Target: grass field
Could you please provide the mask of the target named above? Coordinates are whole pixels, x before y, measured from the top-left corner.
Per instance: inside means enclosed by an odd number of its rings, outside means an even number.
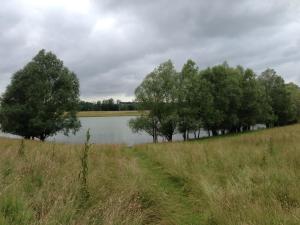
[[[148,144],[135,146],[131,148],[119,145],[92,145],[88,156],[87,195],[83,202],[80,171],[82,171],[81,160],[83,145],[69,145],[28,141],[22,146],[20,140],[0,139],[0,224],[26,225],[31,224],[130,224],[167,224],[248,225],[296,225],[300,224],[300,124],[229,137],[220,137],[185,143]]]
[[[80,117],[105,117],[122,116],[138,116],[142,114],[138,111],[82,111],[77,114],[79,118]]]

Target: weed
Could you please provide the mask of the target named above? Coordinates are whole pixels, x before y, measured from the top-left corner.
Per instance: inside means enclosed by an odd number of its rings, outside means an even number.
[[[24,139],[21,139],[20,145],[18,151],[18,155],[22,157],[25,155],[25,143]]]
[[[80,204],[81,206],[85,205],[88,200],[90,196],[90,194],[88,190],[88,185],[87,181],[88,177],[88,155],[91,144],[89,143],[90,139],[90,131],[88,128],[86,135],[86,139],[82,153],[81,160],[81,170],[79,174],[80,186]]]

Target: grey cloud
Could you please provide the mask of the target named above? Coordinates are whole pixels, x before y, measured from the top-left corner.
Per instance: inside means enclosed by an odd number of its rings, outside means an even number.
[[[6,1],[0,9],[0,93],[9,82],[10,75],[19,69],[35,55],[39,49],[44,48],[52,51],[65,62],[66,66],[77,73],[80,80],[82,97],[88,99],[109,96],[132,96],[135,88],[150,71],[160,63],[168,59],[172,59],[178,70],[188,58],[193,58],[202,68],[226,61],[234,65],[240,64],[255,69],[258,73],[268,67],[273,67],[288,81],[293,81],[300,84],[300,56],[298,50],[300,46],[300,22],[298,18],[300,5],[297,1],[263,0],[229,0],[225,1],[213,0],[192,0],[188,1],[176,0],[172,1],[164,0],[111,0],[101,1],[91,0],[88,12],[84,13],[73,11],[61,6],[51,7],[38,7],[30,1]]]

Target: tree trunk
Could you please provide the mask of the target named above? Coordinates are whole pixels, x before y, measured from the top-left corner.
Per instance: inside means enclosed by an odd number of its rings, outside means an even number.
[[[218,136],[218,134],[217,130],[213,129],[212,132],[213,137],[214,136]]]
[[[154,126],[153,129],[153,143],[157,143],[158,139],[157,138],[157,130]]]
[[[183,136],[184,141],[186,141],[186,131],[184,131]]]
[[[210,130],[207,130],[208,137],[212,136],[211,135]]]
[[[41,134],[39,139],[43,142],[45,141],[46,137],[46,136],[42,134],[42,136]]]
[[[174,135],[169,135],[166,137],[168,142],[172,142],[172,136]]]

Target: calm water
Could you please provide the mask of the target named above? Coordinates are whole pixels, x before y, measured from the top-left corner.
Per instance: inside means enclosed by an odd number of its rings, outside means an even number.
[[[57,134],[56,136],[48,138],[48,140],[52,141],[68,143],[83,143],[85,139],[85,135],[88,129],[90,129],[92,143],[111,144],[111,143],[132,145],[135,144],[148,143],[152,142],[152,137],[146,133],[133,133],[129,127],[128,123],[130,119],[135,118],[134,116],[124,116],[120,117],[83,117],[79,118],[82,126],[80,130],[74,135],[65,136],[62,134]],[[182,135],[178,134],[173,136],[174,140],[182,140]],[[202,131],[202,136],[204,136],[206,132]]]
[[[47,139],[47,140],[51,141],[67,143],[84,143],[86,131],[90,128],[91,140],[92,143],[109,144],[113,143],[118,144],[125,144],[130,145],[144,143],[148,143],[152,142],[152,137],[145,133],[133,133],[129,127],[128,123],[131,118],[136,118],[133,116],[124,116],[120,117],[83,117],[79,118],[81,122],[82,127],[75,135],[71,134],[69,136],[65,136],[60,133],[54,136]],[[173,136],[173,140],[182,140],[182,134],[177,134]],[[0,136],[18,138],[17,136],[6,134],[0,132]],[[200,134],[200,137],[208,136],[206,132],[202,130]],[[256,124],[256,129],[263,128]],[[193,138],[192,133],[189,138]],[[160,138],[159,141],[163,141]]]
[[[83,117],[79,118],[81,122],[81,129],[74,135],[70,134],[69,136],[65,136],[62,134],[58,134],[53,137],[48,138],[48,140],[55,140],[56,142],[75,143],[84,143],[86,133],[88,129],[90,129],[91,139],[91,143],[105,143],[109,144],[111,143],[126,144],[130,145],[134,144],[151,142],[152,140],[151,136],[147,135],[146,133],[138,134],[133,133],[130,129],[128,125],[129,120],[135,117],[129,116],[124,116],[120,117]]]

